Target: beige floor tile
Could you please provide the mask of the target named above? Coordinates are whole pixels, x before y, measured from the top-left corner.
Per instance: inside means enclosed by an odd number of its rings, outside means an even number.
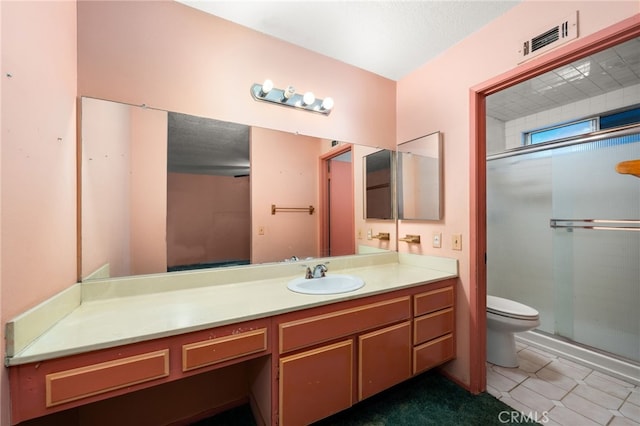
[[[553,361],[546,365],[545,367],[553,370],[565,376],[575,379],[585,379],[592,371],[592,370],[574,363],[570,361],[564,360],[559,358],[559,359]]]
[[[629,402],[638,406],[640,406],[640,388],[635,387],[637,388],[632,389],[631,393],[630,394],[627,398],[627,402]]]
[[[505,397],[500,400],[503,402],[513,409],[513,410],[521,413],[525,413],[527,416],[536,411],[532,409],[533,408],[527,406],[519,401],[514,399],[510,397]]]
[[[554,357],[546,356],[530,347],[525,349],[524,349],[518,353],[519,360],[526,360],[533,364],[537,365],[541,368],[555,359]]]
[[[511,390],[516,387],[518,383],[503,375],[498,373],[492,369],[487,369],[487,384],[494,388],[496,390],[500,392],[507,392]]]
[[[635,426],[640,425],[640,423],[635,422],[625,417],[620,417],[616,416],[610,421],[608,426]]]
[[[531,377],[521,383],[521,386],[524,386],[546,398],[552,400],[561,400],[568,392],[567,390],[559,387],[551,383],[536,377]]]
[[[491,367],[493,371],[506,377],[517,383],[520,383],[529,377],[529,374],[526,372],[517,368],[507,368],[495,365]]]
[[[561,425],[566,426],[598,426],[598,424],[576,412],[565,407],[559,407],[552,408],[548,414],[549,419]]]
[[[622,385],[616,381],[611,380],[602,374],[596,371],[595,371],[585,379],[585,383],[604,392],[608,394],[624,400],[630,395],[632,388]]]
[[[553,402],[549,399],[544,397],[537,393],[523,386],[518,386],[509,392],[510,396],[514,399],[520,402],[528,407],[531,407],[534,411],[542,413],[543,412],[548,411],[554,406]]]
[[[640,423],[640,407],[634,404],[628,403],[630,402],[626,402],[620,407],[619,411],[626,417],[631,419],[632,420]]]
[[[591,425],[624,426],[640,426],[640,387],[561,358],[537,348],[517,343],[518,355],[520,364],[519,368],[505,368],[487,363],[487,392],[505,403],[516,411],[529,416],[536,416],[539,423],[545,426],[587,426]],[[506,413],[502,416],[518,416],[518,414]]]
[[[535,352],[548,359],[551,360],[558,358],[558,356],[539,348],[532,346],[528,346],[530,347],[526,348],[533,352]]]
[[[494,397],[494,398],[499,399],[502,397],[502,393],[491,385],[489,384],[487,384],[486,389],[487,393]],[[489,382],[489,377],[487,377],[487,381]]]
[[[636,386],[623,380],[608,375],[604,373],[602,373],[598,371],[595,371],[591,374],[594,376],[600,377],[606,380],[627,388],[635,388]]]
[[[597,404],[571,392],[562,400],[563,404],[568,408],[588,418],[601,425],[606,425],[611,419],[613,415],[610,411]]]
[[[582,397],[605,408],[615,410],[619,409],[624,401],[621,399],[593,387],[587,384],[579,384],[571,392]]]
[[[553,384],[556,386],[569,391],[574,388],[577,384],[576,380],[572,378],[566,376],[551,368],[545,367],[537,372],[536,376],[543,380],[544,380]]]

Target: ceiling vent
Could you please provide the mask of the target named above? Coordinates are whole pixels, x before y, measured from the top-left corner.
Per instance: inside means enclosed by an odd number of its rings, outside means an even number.
[[[528,60],[578,37],[578,12],[575,13],[561,20],[554,25],[549,26],[534,36],[525,40],[520,44],[520,48],[518,52],[519,57],[518,64]]]

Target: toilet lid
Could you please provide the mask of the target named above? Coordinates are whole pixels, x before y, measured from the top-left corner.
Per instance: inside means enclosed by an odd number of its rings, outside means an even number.
[[[505,316],[522,319],[531,319],[539,317],[539,312],[536,310],[528,306],[515,301],[495,296],[487,295],[487,311],[495,314]]]

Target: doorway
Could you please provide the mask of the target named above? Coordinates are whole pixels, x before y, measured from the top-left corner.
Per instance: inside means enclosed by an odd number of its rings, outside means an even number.
[[[634,16],[610,27],[560,48],[528,63],[515,70],[506,73],[472,88],[470,92],[470,108],[471,112],[470,135],[471,164],[470,177],[470,192],[471,242],[470,265],[472,273],[471,282],[471,342],[471,353],[479,354],[472,359],[470,375],[470,390],[476,394],[486,389],[486,258],[487,238],[486,221],[487,217],[486,202],[486,97],[521,82],[586,56],[608,48],[640,35],[640,22]]]
[[[323,212],[321,224],[321,256],[339,256],[355,254],[354,193],[352,152],[350,144],[345,146],[321,158],[321,188]]]

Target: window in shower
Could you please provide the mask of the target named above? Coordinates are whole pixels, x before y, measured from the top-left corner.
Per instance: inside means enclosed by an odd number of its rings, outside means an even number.
[[[524,137],[525,145],[530,145],[543,143],[591,133],[597,129],[597,119],[593,118],[591,119],[578,121],[563,125],[530,132],[525,132]]]

